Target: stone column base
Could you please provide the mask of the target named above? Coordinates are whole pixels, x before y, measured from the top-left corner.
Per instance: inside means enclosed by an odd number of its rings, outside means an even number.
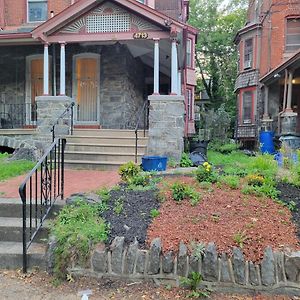
[[[147,155],[163,155],[178,161],[180,160],[184,147],[184,115],[185,111],[184,102],[184,97],[175,95],[166,96],[162,95],[153,95],[148,98],[150,102],[149,117],[149,139],[147,151]]]

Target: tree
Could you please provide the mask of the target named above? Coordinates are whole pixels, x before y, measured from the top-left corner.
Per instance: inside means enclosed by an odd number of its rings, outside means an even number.
[[[218,107],[225,102],[225,108],[230,114],[232,118],[236,115],[236,97],[234,93],[234,86],[237,73],[237,66],[238,56],[236,47],[234,44],[234,38],[239,29],[244,26],[246,19],[246,10],[247,0],[232,0],[221,8],[219,0],[190,0],[190,18],[189,23],[200,30],[196,47],[196,64],[200,75],[200,79],[198,85],[198,89],[205,89],[208,95],[213,109]]]

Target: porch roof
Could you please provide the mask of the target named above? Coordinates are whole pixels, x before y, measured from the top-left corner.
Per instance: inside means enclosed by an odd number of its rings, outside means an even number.
[[[47,42],[55,42],[55,35],[62,29],[86,14],[90,12],[98,6],[105,3],[112,3],[140,17],[144,20],[152,24],[159,29],[157,31],[174,33],[181,32],[184,28],[197,35],[197,30],[194,28],[184,23],[175,20],[135,0],[79,0],[49,20],[37,27],[32,32],[32,38]],[[72,42],[72,37],[76,41],[76,35],[72,34],[68,37],[65,36],[67,42]],[[113,32],[115,34],[122,35],[122,33],[127,40],[128,33],[122,32]],[[102,33],[104,40],[109,37],[109,33],[107,32]],[[98,40],[95,34],[90,35],[90,39]],[[58,42],[61,37],[57,36]],[[148,38],[152,38],[151,34]],[[107,34],[107,37],[103,36]],[[98,38],[99,34],[97,34]]]
[[[275,68],[261,78],[260,77],[260,82],[264,84],[269,84],[278,79],[276,75],[282,75],[279,73],[282,73],[285,69],[289,69],[294,70],[300,67],[300,50],[296,52],[293,55],[285,61],[280,64]]]

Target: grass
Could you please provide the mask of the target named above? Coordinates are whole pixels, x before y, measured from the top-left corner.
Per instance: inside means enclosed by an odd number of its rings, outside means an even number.
[[[0,152],[0,181],[1,181],[14,177],[21,175],[31,170],[35,165],[35,163],[30,161],[22,160],[10,161],[6,159],[9,158],[9,154],[6,153],[2,154]]]

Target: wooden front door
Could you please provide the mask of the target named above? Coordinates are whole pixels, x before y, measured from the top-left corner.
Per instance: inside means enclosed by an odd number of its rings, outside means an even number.
[[[74,96],[76,103],[76,115],[77,123],[88,124],[99,124],[99,63],[99,59],[98,55],[90,55],[87,54],[83,55],[78,55],[75,59],[74,64],[75,68],[74,77]]]

